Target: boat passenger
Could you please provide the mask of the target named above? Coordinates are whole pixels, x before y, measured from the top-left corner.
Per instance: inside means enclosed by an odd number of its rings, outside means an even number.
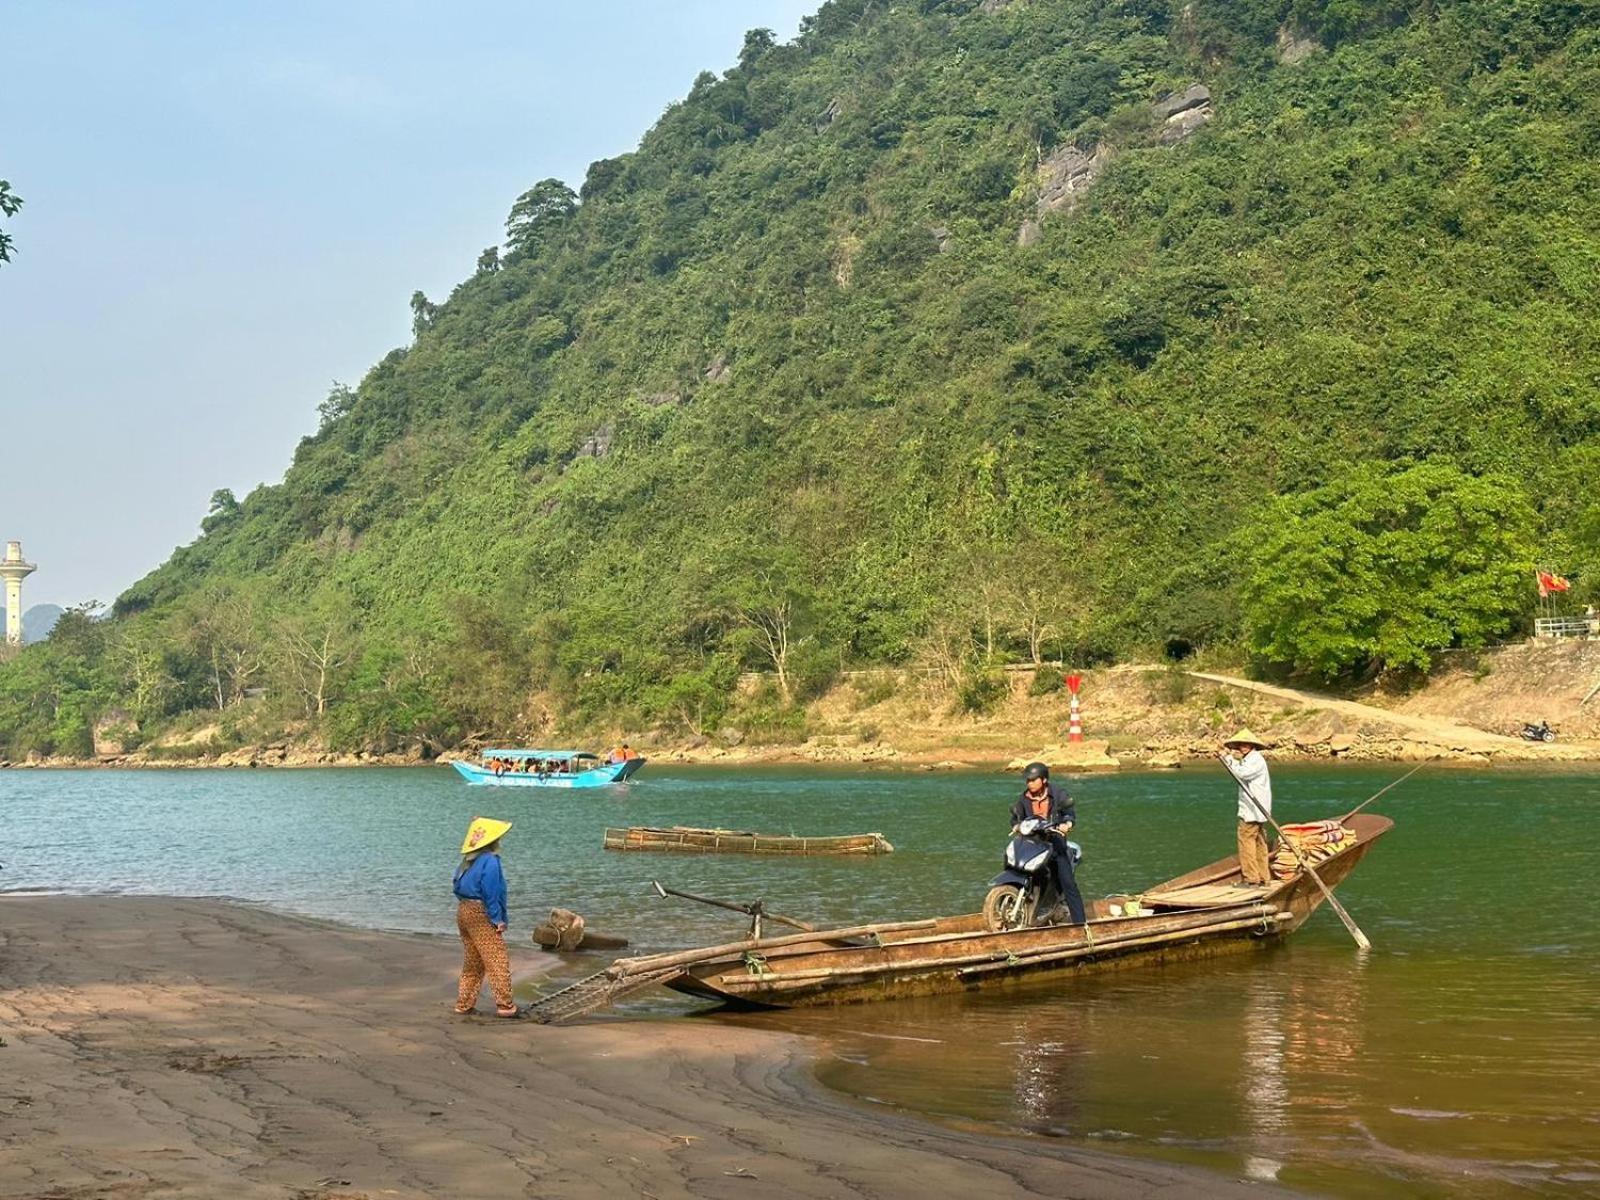
[[[1261,752],[1268,745],[1245,727],[1226,741],[1219,758],[1238,783],[1237,836],[1238,856],[1244,886],[1261,886],[1272,883],[1269,846],[1266,831],[1272,813],[1272,794],[1269,768]]]
[[[471,822],[461,848],[463,859],[453,878],[453,891],[458,900],[457,921],[464,954],[455,1012],[463,1015],[473,1013],[486,975],[496,1004],[496,1016],[513,1019],[522,1015],[513,997],[509,959],[503,936],[507,927],[506,887],[499,857],[501,841],[512,826],[510,822],[480,817]]]
[[[1075,877],[1071,851],[1065,836],[1075,825],[1075,804],[1066,790],[1050,782],[1048,764],[1033,761],[1024,770],[1025,787],[1011,811],[1013,830],[1025,820],[1038,819],[1047,821],[1047,827],[1037,834],[1052,844],[1060,898],[1065,903],[1071,923],[1086,925],[1085,907]]]

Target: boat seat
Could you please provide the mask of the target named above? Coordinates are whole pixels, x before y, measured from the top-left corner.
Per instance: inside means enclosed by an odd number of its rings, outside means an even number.
[[[1140,897],[1141,903],[1152,907],[1173,908],[1193,908],[1224,907],[1261,899],[1272,889],[1266,885],[1205,884],[1148,893]]]

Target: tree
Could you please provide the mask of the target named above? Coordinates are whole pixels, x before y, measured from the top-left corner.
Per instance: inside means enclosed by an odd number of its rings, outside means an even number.
[[[12,191],[9,181],[0,178],[0,214],[7,217],[14,216],[23,205],[23,200]],[[10,261],[14,243],[13,239],[3,231],[0,231],[0,262]]]
[[[353,408],[359,395],[355,390],[344,384],[334,381],[326,398],[318,405],[319,425],[320,433],[347,415]],[[416,299],[414,295],[413,300],[414,317],[417,312]]]
[[[776,38],[773,31],[767,28],[756,28],[746,32],[738,60],[738,66],[742,69],[748,70],[764,55],[776,46]]]
[[[552,234],[569,220],[578,210],[577,194],[560,179],[548,178],[537,183],[514,202],[506,221],[507,243],[512,253],[525,255],[537,253],[549,240]]]
[[[201,527],[203,533],[208,535],[230,524],[241,513],[241,507],[232,490],[227,488],[215,490],[210,499],[208,513],[202,520]]]
[[[1472,476],[1447,463],[1391,466],[1372,462],[1323,487],[1275,501],[1242,539],[1237,561],[1251,565],[1244,587],[1244,610],[1252,649],[1264,658],[1329,677],[1360,668],[1429,670],[1436,652],[1449,646],[1482,647],[1491,636],[1504,632],[1529,605],[1534,513],[1516,480],[1502,475]]]
[[[479,275],[493,273],[499,270],[501,266],[499,246],[490,246],[483,250],[477,260],[476,270]]]
[[[409,304],[413,315],[413,336],[419,338],[424,331],[431,327],[437,313],[437,306],[431,302],[421,290],[415,290]]]
[[[266,644],[261,634],[259,609],[252,596],[227,584],[210,584],[191,596],[180,611],[179,640],[205,676],[212,703],[219,712],[241,701],[252,680],[263,670],[267,663]]]
[[[307,715],[319,717],[325,715],[343,669],[357,657],[358,647],[355,632],[344,612],[332,607],[324,607],[318,611],[292,614],[278,621],[278,642],[286,677],[303,701]]]

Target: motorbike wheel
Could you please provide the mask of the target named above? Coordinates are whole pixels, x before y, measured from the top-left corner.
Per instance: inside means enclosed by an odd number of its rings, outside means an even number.
[[[1015,885],[1000,885],[991,888],[985,898],[983,909],[985,928],[990,932],[1003,932],[1022,928],[1030,924],[1032,916],[1024,889]]]
[[[1548,729],[1541,732],[1540,739],[1546,743],[1552,743],[1556,740],[1554,731]]]

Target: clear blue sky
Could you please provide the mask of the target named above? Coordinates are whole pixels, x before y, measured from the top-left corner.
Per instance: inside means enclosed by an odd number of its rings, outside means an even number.
[[[480,250],[500,241],[504,215],[518,193],[548,175],[579,184],[589,161],[626,151],[702,69],[724,70],[734,62],[746,28],[768,26],[786,41],[820,0],[589,0],[443,4],[364,0],[329,3],[71,3],[24,0],[6,5],[0,51],[0,172],[27,204],[6,226],[18,244],[13,262],[0,268],[0,539],[20,538],[39,570],[26,584],[25,603],[107,601],[195,535],[212,491],[278,481],[333,380],[354,384],[388,350],[409,340],[408,296],[418,287],[437,299],[471,271]]]

